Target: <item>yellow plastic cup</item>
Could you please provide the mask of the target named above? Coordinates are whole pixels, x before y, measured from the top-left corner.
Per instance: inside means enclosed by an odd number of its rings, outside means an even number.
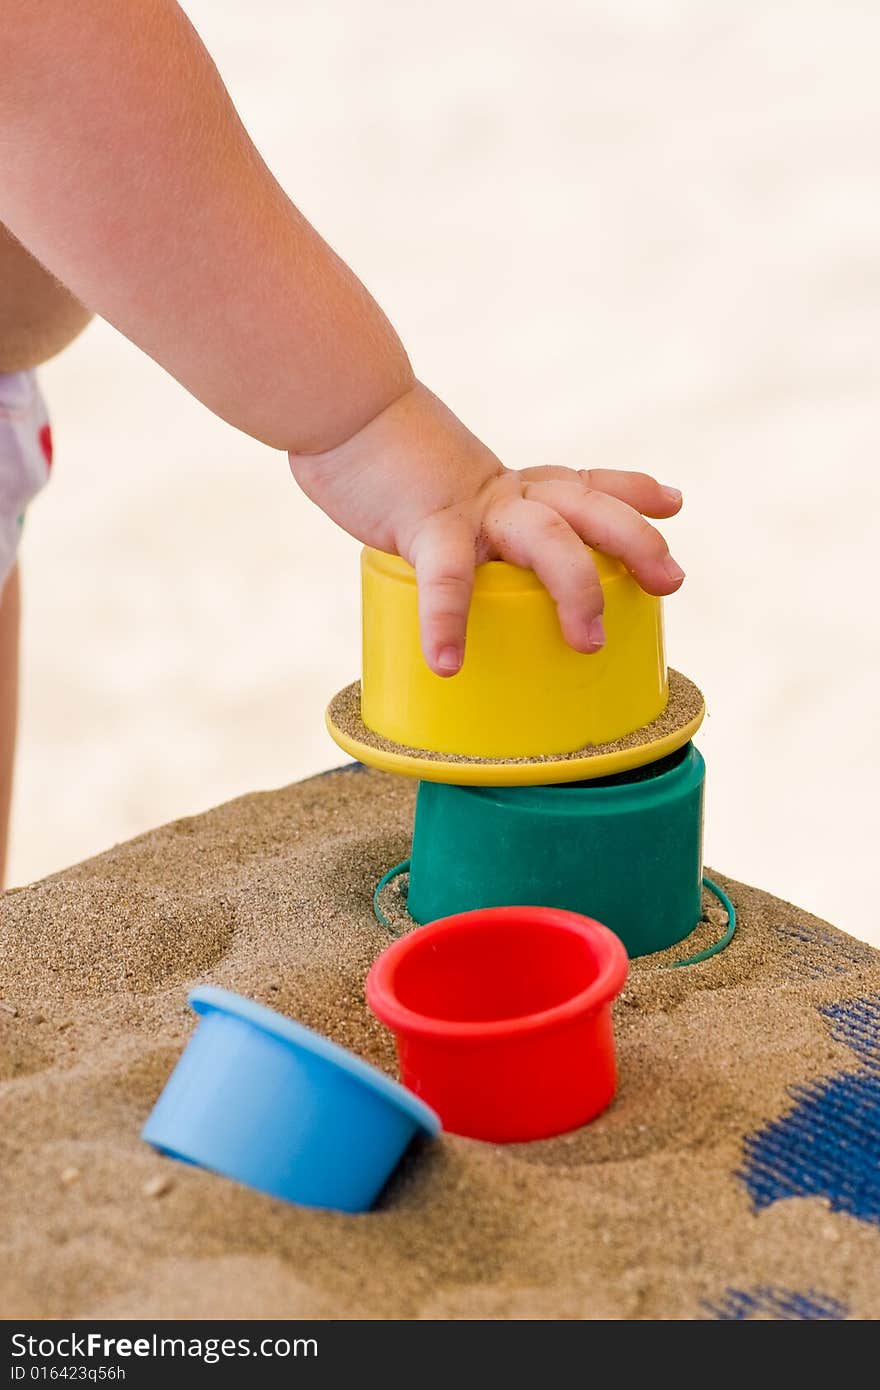
[[[464,667],[455,677],[441,678],[430,672],[421,653],[415,572],[403,559],[366,548],[362,556],[363,612],[363,660],[361,714],[365,726],[384,739],[427,751],[483,758],[523,758],[572,752],[586,745],[611,742],[647,725],[664,711],[668,697],[661,600],[645,593],[618,560],[593,552],[605,600],[606,646],[594,656],[577,653],[564,642],[553,600],[533,572],[497,560],[478,566],[469,620]]]

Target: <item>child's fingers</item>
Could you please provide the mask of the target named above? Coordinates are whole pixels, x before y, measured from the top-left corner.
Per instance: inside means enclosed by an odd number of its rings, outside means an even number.
[[[556,602],[563,636],[570,646],[583,653],[594,653],[604,644],[605,636],[602,615],[604,599],[596,568],[590,553],[558,510],[521,497],[508,497],[491,508],[484,521],[483,531],[493,555],[534,571]]]
[[[667,518],[676,514],[682,506],[682,495],[679,489],[661,483],[646,473],[620,471],[604,469],[580,469],[579,476],[589,488],[619,499],[644,515],[655,518]]]
[[[554,509],[587,544],[610,555],[620,558],[645,590],[653,594],[669,594],[680,586],[685,576],[673,559],[663,536],[630,505],[604,492],[591,490],[574,480],[526,483],[525,496]]]
[[[471,524],[459,515],[441,512],[431,517],[421,526],[411,547],[409,558],[416,571],[422,651],[428,666],[439,676],[448,677],[456,674],[463,664],[468,614],[474,580],[475,558],[475,540]]]
[[[682,506],[682,495],[678,489],[664,485],[645,473],[602,469],[588,469],[574,470],[552,466],[539,466],[519,471],[519,476],[530,482],[561,481],[574,481],[579,478],[587,487],[617,498],[648,517],[665,518],[675,515]]]

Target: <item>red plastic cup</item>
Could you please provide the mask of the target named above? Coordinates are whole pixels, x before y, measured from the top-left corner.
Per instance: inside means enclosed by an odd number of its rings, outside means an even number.
[[[616,1090],[616,1070],[611,1004],[624,985],[629,961],[620,939],[600,923],[572,912],[540,907],[498,907],[454,915],[409,932],[379,956],[369,972],[365,989],[371,1011],[396,1035],[402,1082],[439,1113],[445,1130],[494,1143],[525,1141],[553,1136],[584,1125],[608,1106]]]

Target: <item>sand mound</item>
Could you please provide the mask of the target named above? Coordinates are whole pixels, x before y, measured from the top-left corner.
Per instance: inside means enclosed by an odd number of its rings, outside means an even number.
[[[291,1208],[203,1172],[160,1159],[138,1140],[138,1132],[192,1027],[185,986],[206,979],[290,1013],[393,1073],[394,1045],[363,1004],[363,975],[388,938],[371,915],[371,891],[381,872],[407,853],[415,785],[381,773],[335,773],[274,793],[252,796],[118,847],[97,859],[0,899],[0,1042],[3,1259],[0,1304],[5,1317],[323,1317],[828,1318],[880,1316],[880,1186],[874,1187],[880,1138],[880,955],[796,908],[719,876],[741,914],[736,942],[722,955],[698,967],[667,971],[662,957],[636,962],[616,1015],[622,1085],[614,1106],[592,1126],[552,1141],[504,1148],[451,1137],[411,1153],[374,1213],[353,1217]],[[149,1184],[161,1173],[170,1185],[158,1196]]]

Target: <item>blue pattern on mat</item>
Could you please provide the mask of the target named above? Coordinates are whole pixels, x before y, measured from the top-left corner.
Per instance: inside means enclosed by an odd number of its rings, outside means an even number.
[[[704,1299],[702,1306],[716,1320],[744,1320],[760,1318],[775,1320],[845,1320],[849,1312],[848,1307],[834,1298],[815,1290],[795,1291],[777,1285],[757,1286],[750,1290],[728,1288],[717,1303]]]
[[[850,938],[821,923],[784,922],[774,925],[774,932],[790,943],[792,953],[788,963],[789,972],[793,978],[817,979],[850,973],[853,967],[877,961],[877,951],[866,943]]]
[[[828,1005],[820,1011],[830,1023],[832,1038],[849,1046],[863,1062],[862,1070],[839,1074],[790,1089],[795,1105],[791,1111],[745,1139],[745,1165],[741,1175],[758,1210],[784,1198],[812,1196],[827,1197],[833,1210],[845,1212],[862,1220],[880,1224],[880,995]]]

